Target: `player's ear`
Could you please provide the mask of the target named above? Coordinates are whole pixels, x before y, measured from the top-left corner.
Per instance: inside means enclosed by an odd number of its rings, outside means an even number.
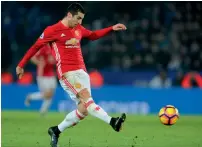
[[[68,18],[72,18],[72,14],[69,12],[68,11],[67,16]]]

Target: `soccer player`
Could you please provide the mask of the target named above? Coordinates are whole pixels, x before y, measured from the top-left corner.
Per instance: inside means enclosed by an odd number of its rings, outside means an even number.
[[[85,14],[84,8],[78,3],[72,3],[68,8],[67,14],[65,16],[62,20],[55,24],[46,28],[40,37],[36,42],[27,52],[16,68],[16,73],[20,79],[23,76],[24,70],[23,68],[30,58],[43,46],[48,43],[51,45],[53,53],[57,63],[57,72],[60,83],[64,90],[69,94],[71,98],[77,105],[77,109],[67,114],[65,118],[59,125],[48,128],[48,132],[51,137],[51,147],[57,147],[58,142],[59,134],[65,130],[65,129],[75,125],[81,120],[85,118],[89,114],[102,120],[108,124],[110,124],[115,131],[119,132],[126,118],[126,114],[124,113],[119,117],[115,118],[110,116],[99,106],[95,103],[92,97],[91,92],[89,75],[87,74],[82,54],[81,49],[80,43],[81,39],[85,37],[91,40],[95,40],[100,38],[104,36],[113,31],[126,30],[126,26],[122,24],[117,24],[100,30],[92,31],[85,28],[81,25]]]
[[[33,64],[35,64],[37,67],[37,84],[40,90],[41,91],[28,94],[25,100],[25,105],[28,106],[30,105],[30,101],[33,100],[43,100],[43,103],[41,107],[40,112],[42,115],[46,114],[51,104],[52,98],[54,94],[57,84],[57,82],[54,70],[55,60],[53,56],[52,55],[50,46],[47,44],[41,48],[31,60]]]

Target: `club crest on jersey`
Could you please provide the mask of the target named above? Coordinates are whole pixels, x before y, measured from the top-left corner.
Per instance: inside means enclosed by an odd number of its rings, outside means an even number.
[[[78,37],[80,37],[80,31],[79,30],[75,30],[75,35]]]

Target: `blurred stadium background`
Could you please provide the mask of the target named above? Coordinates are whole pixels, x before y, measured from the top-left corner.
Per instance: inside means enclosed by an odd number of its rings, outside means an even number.
[[[94,30],[109,26],[119,22],[127,25],[128,31],[112,33],[106,37],[94,42],[90,42],[87,40],[82,40],[82,49],[87,68],[90,73],[93,87],[103,86],[99,91],[102,95],[95,89],[95,96],[99,100],[111,98],[113,100],[132,100],[143,99],[144,105],[149,104],[144,99],[159,96],[163,101],[171,97],[175,99],[180,98],[189,100],[188,94],[180,96],[185,90],[178,88],[179,96],[172,97],[174,87],[190,88],[194,88],[192,95],[201,91],[195,89],[202,86],[202,79],[201,75],[202,67],[202,46],[201,42],[202,32],[202,17],[201,19],[202,5],[200,2],[110,2],[81,2],[85,8],[87,12],[83,25],[89,29]],[[22,80],[18,81],[15,74],[15,67],[25,53],[47,26],[55,23],[65,15],[66,9],[71,2],[2,2],[2,38],[1,42],[2,52],[1,78],[2,82],[2,109],[7,108],[6,101],[8,101],[6,92],[8,84],[15,83],[19,85],[25,85],[30,88],[22,88],[22,95],[17,95],[23,98],[24,94],[36,83],[35,79],[36,73],[35,66],[30,63],[26,68],[27,75]],[[114,86],[111,88],[120,88],[119,92],[124,94],[122,97],[114,91],[112,96],[106,95],[109,89],[104,86]],[[157,94],[150,88],[163,88]],[[120,86],[129,86],[127,94]],[[164,88],[169,88],[169,95],[164,92]],[[144,94],[146,90],[151,91],[151,95]],[[9,92],[16,86],[10,85]],[[138,87],[145,88],[139,91]],[[195,100],[200,97],[194,97]]]
[[[84,20],[84,26],[92,30],[99,29],[120,22],[127,25],[128,30],[124,32],[112,33],[106,37],[97,41],[90,43],[86,40],[83,41],[83,53],[86,64],[89,71],[96,69],[103,74],[105,80],[105,84],[115,85],[119,84],[123,84],[139,86],[146,86],[144,81],[148,82],[156,74],[158,70],[163,69],[168,73],[168,79],[173,80],[172,85],[181,86],[180,82],[175,81],[176,74],[171,71],[179,71],[183,74],[194,70],[198,72],[202,69],[201,21],[201,15],[202,7],[200,2],[146,2],[81,2],[87,11],[87,14]],[[66,9],[71,2],[2,2],[2,73],[7,72],[14,73],[16,65],[25,53],[47,26],[55,23],[65,15]],[[35,75],[35,67],[29,63],[26,69]],[[127,76],[121,76],[124,80],[117,80],[117,75],[123,75],[123,71],[125,75],[133,73],[132,79]],[[141,76],[136,76],[139,72]],[[14,82],[16,81],[16,77],[14,76]],[[105,9],[103,12],[103,6]]]
[[[202,114],[202,44],[202,2],[196,2],[92,2],[82,1],[81,3],[87,11],[83,24],[87,28],[91,30],[95,30],[115,24],[119,22],[126,24],[128,29],[123,32],[112,33],[105,37],[97,41],[91,42],[87,40],[82,40],[82,50],[87,68],[91,78],[92,86],[92,93],[96,102],[109,112],[113,114],[123,112],[130,114],[126,129],[124,133],[125,137],[108,132],[108,142],[104,140],[106,134],[101,132],[107,127],[96,119],[89,118],[90,122],[99,128],[96,133],[100,132],[99,137],[91,138],[91,146],[102,147],[107,145],[117,147],[130,146],[134,147],[135,144],[142,147],[155,146],[202,147],[200,138],[202,129],[201,125],[202,123],[201,116],[191,116]],[[64,115],[54,112],[50,113],[48,119],[42,119],[38,117],[38,113],[29,111],[39,109],[41,102],[34,102],[29,109],[24,106],[24,99],[27,93],[32,92],[37,90],[36,79],[36,67],[30,63],[25,67],[26,73],[22,80],[17,80],[15,73],[16,66],[25,53],[36,40],[47,26],[55,23],[61,19],[65,15],[66,9],[71,2],[9,2],[3,1],[1,5],[1,85],[2,130],[3,137],[2,140],[2,146],[8,147],[15,146],[25,147],[30,146],[48,146],[47,142],[46,129],[51,125],[59,123],[63,119]],[[175,105],[183,116],[177,127],[167,130],[159,125],[157,114],[161,107],[168,104]],[[58,86],[51,109],[57,112],[66,112],[71,110],[76,106],[68,97],[58,83]],[[75,132],[70,130],[74,144],[73,146],[88,146],[89,144],[87,136],[81,133],[81,137],[77,137],[79,130],[83,127],[78,127]],[[35,126],[36,122],[41,124],[31,131],[37,138],[30,136],[30,126]],[[94,136],[96,130],[86,129],[87,134]],[[61,141],[64,146],[68,143],[64,137]],[[88,127],[87,121],[80,125]],[[147,114],[155,114],[155,116],[144,116]],[[20,132],[20,137],[13,132]],[[138,137],[143,138],[138,141]]]
[[[94,30],[109,26],[119,22],[127,25],[127,31],[113,33],[97,41],[91,42],[87,40],[82,40],[82,49],[86,65],[91,77],[92,87],[102,87],[100,90],[94,89],[95,99],[102,100],[110,100],[116,104],[116,101],[131,101],[138,102],[142,99],[144,107],[151,107],[148,101],[162,105],[161,101],[165,101],[169,103],[177,103],[181,108],[184,104],[178,104],[176,99],[191,100],[192,93],[200,94],[201,91],[196,89],[202,87],[202,79],[201,75],[202,67],[202,46],[201,42],[202,34],[202,12],[202,4],[199,2],[107,2],[87,2],[83,1],[82,4],[87,12],[83,25],[89,29]],[[17,86],[22,85],[26,85],[27,89],[23,88],[18,90],[19,96],[22,100],[28,91],[34,91],[31,87],[35,84],[36,68],[31,63],[26,66],[26,75],[21,81],[17,80],[15,73],[15,68],[18,62],[29,48],[36,40],[47,26],[55,23],[65,15],[66,9],[71,2],[2,2],[2,38],[1,42],[2,52],[1,78],[2,82],[2,109],[9,109],[13,107],[6,104],[9,96],[6,90],[9,92]],[[113,86],[110,88],[119,88],[118,92],[112,91],[110,97],[108,94],[109,88],[106,86]],[[193,92],[188,95],[184,95],[187,91],[182,88],[194,88]],[[153,88],[163,88],[157,93],[153,92]],[[153,97],[162,99],[159,102],[153,101]],[[169,88],[169,94],[164,92],[164,88]],[[183,110],[191,113],[193,106],[188,110]],[[22,105],[14,108],[24,109]],[[59,107],[56,101],[54,108]],[[174,94],[176,87],[178,96]],[[145,91],[152,92],[148,96]],[[198,100],[199,94],[193,98]],[[123,90],[122,86],[130,87]],[[56,99],[64,97],[59,95]],[[18,83],[14,86],[10,83]],[[159,107],[154,107],[156,111]],[[6,86],[10,86],[9,90]],[[121,97],[119,92],[123,94]],[[202,113],[201,109],[198,113]],[[145,89],[139,89],[140,87]],[[125,90],[128,90],[127,94]]]

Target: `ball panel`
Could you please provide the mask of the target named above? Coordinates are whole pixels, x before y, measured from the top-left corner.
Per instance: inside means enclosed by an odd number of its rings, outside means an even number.
[[[169,124],[169,119],[166,115],[162,115],[160,118],[161,123],[165,124],[165,125]]]
[[[172,105],[166,105],[166,108],[176,108]]]
[[[176,114],[179,118],[179,112],[177,108],[175,108]]]
[[[175,108],[171,107],[167,107],[165,111],[165,114],[170,117],[171,117],[176,114]]]
[[[161,108],[159,112],[159,116],[163,115],[165,112],[165,108]]]
[[[176,123],[178,119],[178,116],[176,114],[174,117],[170,118],[170,124],[172,125]]]

